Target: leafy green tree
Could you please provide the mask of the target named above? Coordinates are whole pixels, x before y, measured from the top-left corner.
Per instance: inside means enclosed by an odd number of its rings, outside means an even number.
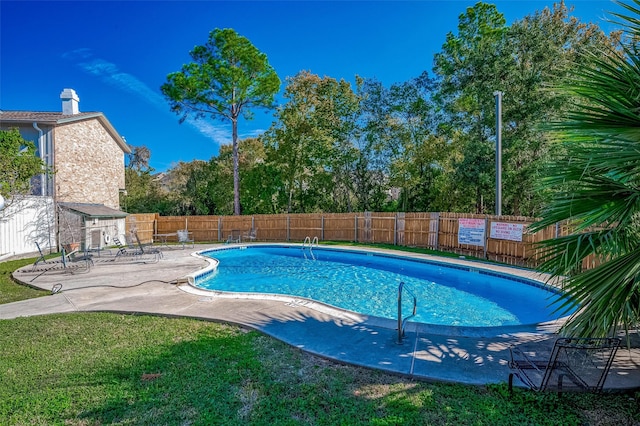
[[[266,54],[262,53],[246,38],[238,34],[232,29],[216,29],[211,32],[205,45],[197,46],[189,53],[194,62],[183,65],[181,71],[172,73],[167,76],[167,82],[160,87],[170,104],[171,110],[181,115],[181,122],[190,117],[197,119],[209,117],[223,121],[230,121],[232,126],[234,209],[234,214],[240,214],[240,186],[238,140],[238,121],[241,116],[251,120],[253,108],[273,108],[275,94],[280,90],[280,81],[275,71],[268,62]]]
[[[456,195],[461,198],[466,197],[465,205],[476,212],[483,212],[487,196],[494,192],[493,178],[494,177],[492,139],[495,121],[493,91],[504,90],[503,83],[509,74],[508,59],[503,53],[503,46],[507,29],[505,18],[494,5],[479,2],[459,17],[458,34],[448,33],[441,53],[436,54],[434,60],[434,72],[440,77],[439,88],[436,98],[444,111],[446,119],[440,128],[443,135],[450,141],[449,145],[457,154],[450,157],[454,164],[455,173],[450,185],[463,190]]]
[[[564,303],[561,308],[579,306],[580,310],[570,318],[564,329],[567,334],[586,336],[606,336],[622,328],[627,331],[640,325],[640,118],[638,114],[638,93],[640,89],[640,64],[638,57],[640,34],[640,0],[634,0],[633,4],[617,3],[625,8],[627,14],[616,14],[629,35],[622,45],[622,52],[612,49],[599,53],[585,52],[579,65],[572,71],[570,80],[558,88],[577,101],[560,122],[554,125],[555,135],[563,149],[563,155],[555,159],[547,177],[541,180],[542,187],[554,189],[553,198],[543,211],[543,219],[532,227],[533,231],[564,222],[572,229],[571,234],[543,242],[542,247],[546,258],[541,270],[551,273],[555,277],[563,277]],[[595,261],[597,267],[584,270],[583,262]]]
[[[150,150],[144,146],[132,147],[132,153],[129,158],[129,162],[125,170],[125,186],[126,192],[120,195],[120,204],[124,210],[130,213],[148,213],[171,214],[175,211],[175,204],[168,192],[162,189],[161,180],[163,174],[154,174],[154,169],[149,166],[149,161],[151,154]]]
[[[371,155],[372,163],[381,167],[381,172],[388,177],[388,186],[401,188],[399,209],[406,211],[427,210],[432,207],[434,196],[433,180],[441,171],[440,161],[445,147],[442,139],[436,136],[436,110],[431,98],[433,87],[433,80],[424,72],[422,75],[406,82],[391,85],[389,89],[384,88],[380,83],[370,80],[361,85],[363,124],[363,132],[366,143],[362,149]]]
[[[358,137],[354,141],[358,154],[354,170],[354,189],[360,211],[378,211],[385,210],[389,185],[389,175],[394,143],[386,123],[391,109],[387,94],[388,90],[384,87],[380,81],[373,79],[366,79],[356,76],[356,84],[357,94],[360,100],[359,127]]]
[[[450,207],[456,210],[492,211],[495,204],[495,101],[493,93],[498,90],[503,92],[503,210],[506,214],[533,215],[538,213],[548,191],[538,191],[534,185],[554,146],[544,132],[540,130],[540,124],[553,120],[572,103],[571,97],[548,89],[563,80],[574,65],[582,60],[578,52],[588,50],[596,51],[610,45],[610,41],[596,25],[581,23],[577,18],[569,16],[570,10],[561,1],[551,9],[547,8],[527,16],[508,27],[503,17],[493,5],[478,3],[461,15],[457,34],[449,33],[441,53],[436,55],[434,70],[440,79],[436,98],[445,113],[440,129],[442,134],[448,141],[450,164],[445,167],[454,172],[446,183],[458,204]]]
[[[232,188],[233,172],[233,150],[231,145],[222,145],[218,154],[208,161],[196,160],[189,162],[179,162],[166,172],[163,181],[164,192],[170,201],[173,209],[169,214],[180,215],[208,215],[219,214],[226,215],[233,214],[233,192]],[[273,212],[271,205],[271,194],[270,187],[273,177],[265,169],[265,150],[261,140],[254,138],[239,141],[239,158],[241,173],[241,198],[242,214],[269,213]]]
[[[31,189],[31,178],[46,171],[45,163],[40,158],[36,156],[36,148],[33,142],[23,139],[18,130],[16,128],[7,130],[0,130],[0,168],[0,195],[7,200],[7,205],[14,196],[28,194]]]
[[[213,167],[210,161],[194,160],[190,162],[180,162],[174,165],[166,174],[166,187],[167,195],[174,201],[175,211],[171,214],[180,215],[204,215],[213,213],[215,210],[215,205],[209,196],[209,188],[215,180],[212,176],[211,171]]]
[[[239,150],[240,154],[241,176],[242,189],[241,198],[243,210],[243,214],[272,214],[278,212],[277,196],[275,196],[281,187],[279,176],[273,164],[267,163],[267,153],[266,148],[262,140],[257,138],[248,138],[240,142]]]
[[[343,80],[339,81],[329,77],[322,77],[304,71],[289,79],[284,95],[287,101],[277,112],[278,120],[263,137],[267,145],[268,163],[276,169],[282,184],[278,197],[278,205],[283,206],[286,212],[340,211],[347,210],[351,201],[351,171],[357,156],[355,147],[352,142],[358,110],[358,100],[349,83]]]
[[[125,182],[126,194],[121,194],[120,204],[124,210],[130,213],[152,213],[169,214],[166,212],[171,211],[170,203],[166,193],[161,190],[158,180],[153,174],[153,169],[137,170],[130,168],[125,168]]]
[[[505,51],[512,59],[511,71],[504,87],[506,91],[503,106],[504,125],[503,152],[504,210],[512,214],[537,215],[548,193],[537,188],[535,184],[543,172],[544,165],[555,147],[546,133],[539,124],[556,120],[573,102],[572,96],[548,89],[562,82],[575,66],[584,60],[579,52],[598,51],[611,46],[618,36],[615,32],[610,40],[597,25],[584,23],[570,15],[571,10],[561,1],[551,8],[545,8],[514,22],[508,30]]]

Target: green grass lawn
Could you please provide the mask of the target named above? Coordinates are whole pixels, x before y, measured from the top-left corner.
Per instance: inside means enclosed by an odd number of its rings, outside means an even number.
[[[24,259],[0,262],[0,304],[8,303],[21,300],[48,295],[51,292],[36,289],[23,285],[17,284],[11,277],[12,272],[21,267],[35,262],[36,258],[32,258],[28,259]]]
[[[640,425],[640,415],[637,404],[630,395],[541,395],[519,389],[510,398],[505,385],[481,387],[419,382],[367,369],[342,365],[309,355],[256,332],[247,332],[237,327],[195,320],[101,313],[55,315],[0,321],[0,425],[212,425],[216,424],[293,425],[575,425]]]
[[[554,394],[539,394],[517,389],[511,397],[504,384],[482,387],[414,381],[391,374],[331,362],[305,353],[257,332],[248,332],[238,327],[196,320],[103,313],[73,313],[0,321],[0,425],[410,425],[640,425],[640,409],[633,394],[605,395],[569,394],[558,397]],[[7,290],[20,285],[12,282],[5,271],[31,261],[0,262],[0,292],[4,301],[50,294],[26,288]]]

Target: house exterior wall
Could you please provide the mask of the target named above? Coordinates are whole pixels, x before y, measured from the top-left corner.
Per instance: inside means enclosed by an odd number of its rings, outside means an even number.
[[[7,255],[16,255],[37,252],[36,241],[43,251],[49,248],[56,250],[56,240],[55,209],[52,197],[27,196],[14,201],[3,210],[0,210],[0,257]]]
[[[54,156],[55,160],[55,187],[57,201],[102,204],[115,209],[119,209],[119,190],[125,188],[124,163],[124,153],[97,118],[58,125],[55,129]]]

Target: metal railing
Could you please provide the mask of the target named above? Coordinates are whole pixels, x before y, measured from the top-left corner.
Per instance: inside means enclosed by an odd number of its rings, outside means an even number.
[[[318,238],[319,237],[315,236],[312,241],[310,237],[311,236],[307,236],[303,242],[302,247],[303,255],[306,259],[307,258],[306,254],[305,249],[308,245],[309,253],[310,255],[313,260],[315,260],[315,256],[313,253],[313,248],[315,244],[316,248],[319,245]]]
[[[398,344],[401,344],[405,334],[405,327],[408,320],[416,315],[417,307],[417,299],[415,295],[406,287],[404,282],[400,282],[398,289],[398,315],[397,319],[398,323]],[[402,316],[402,298],[404,289],[413,299],[413,309],[412,314],[403,319]]]

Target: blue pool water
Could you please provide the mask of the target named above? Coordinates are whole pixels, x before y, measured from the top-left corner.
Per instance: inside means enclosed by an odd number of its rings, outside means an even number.
[[[308,248],[304,251],[298,246],[250,246],[208,251],[202,254],[216,259],[220,262],[215,273],[195,282],[201,288],[226,292],[261,293],[288,295],[316,300],[330,305],[359,313],[397,320],[397,292],[400,281],[417,297],[417,314],[411,321],[431,324],[480,327],[531,324],[557,319],[550,304],[559,297],[556,293],[543,289],[532,281],[516,279],[443,264],[361,251],[314,248],[312,257]],[[410,313],[413,299],[405,294],[403,301],[403,312]]]

